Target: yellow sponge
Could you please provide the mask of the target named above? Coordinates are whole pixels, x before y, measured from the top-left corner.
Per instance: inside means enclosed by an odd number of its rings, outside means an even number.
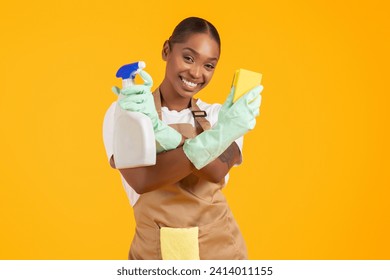
[[[260,85],[262,77],[262,74],[260,73],[255,72],[243,69],[240,69],[235,72],[233,83],[234,88],[235,86],[235,91],[233,101],[234,102],[251,89],[258,85]]]
[[[162,257],[163,260],[199,260],[198,230],[198,227],[186,228],[174,228],[162,227],[160,230],[160,241]]]

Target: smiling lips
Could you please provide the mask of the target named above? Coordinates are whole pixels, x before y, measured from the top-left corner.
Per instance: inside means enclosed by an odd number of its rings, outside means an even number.
[[[194,83],[189,81],[182,77],[180,77],[183,83],[190,88],[195,88],[198,84],[199,83]]]

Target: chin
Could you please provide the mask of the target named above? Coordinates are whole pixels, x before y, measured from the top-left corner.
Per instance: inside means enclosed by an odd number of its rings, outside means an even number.
[[[177,92],[180,96],[185,97],[192,97],[199,92],[202,88],[192,90],[188,90],[181,87],[180,87],[176,89]]]
[[[196,96],[197,91],[195,92],[183,91],[179,91],[181,92],[178,92],[181,97],[190,98],[192,98],[195,94]]]

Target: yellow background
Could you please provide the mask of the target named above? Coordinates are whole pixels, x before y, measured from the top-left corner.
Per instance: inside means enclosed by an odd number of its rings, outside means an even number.
[[[389,8],[385,1],[236,1],[236,6],[231,6],[225,1],[60,1],[3,1],[0,10],[1,41],[0,106],[1,135],[0,198],[0,259],[126,259],[134,228],[132,212],[118,175],[107,163],[102,138],[102,123],[106,109],[117,97],[110,91],[111,85],[121,85],[115,74],[120,65],[144,59],[156,85],[162,80],[165,66],[161,58],[161,47],[179,21],[188,16],[206,17],[219,29],[222,40],[222,55],[213,80],[199,97],[208,102],[223,102],[227,96],[234,71],[241,68],[262,72],[264,88],[261,112],[256,129],[245,137],[244,164],[231,172],[231,180],[225,192],[247,242],[250,259],[390,259],[390,219],[389,78]]]

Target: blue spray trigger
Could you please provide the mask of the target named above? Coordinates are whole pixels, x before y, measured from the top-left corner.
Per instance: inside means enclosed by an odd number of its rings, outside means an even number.
[[[133,63],[124,65],[117,71],[116,76],[117,78],[128,79],[131,77],[131,79],[135,79],[136,74],[139,69],[143,69],[145,66],[145,62],[141,61]]]
[[[138,62],[130,64],[128,64],[123,66],[117,71],[116,76],[117,78],[128,79],[131,75],[131,79],[134,79],[135,77],[135,73],[138,69]]]

